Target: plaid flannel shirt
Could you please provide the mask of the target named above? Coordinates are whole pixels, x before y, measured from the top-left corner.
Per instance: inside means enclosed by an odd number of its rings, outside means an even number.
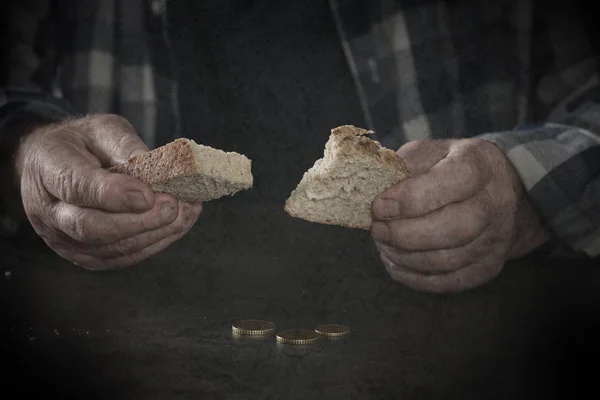
[[[591,26],[578,1],[495,0],[330,0],[332,11],[364,111],[367,123],[386,147],[397,148],[409,140],[478,136],[498,144],[515,166],[534,205],[547,225],[573,250],[593,256],[600,254],[600,119],[597,50],[587,27]],[[165,25],[165,3],[160,0],[55,0],[35,0],[13,7],[8,19],[11,38],[9,64],[4,66],[0,96],[0,125],[21,117],[62,118],[66,111],[56,100],[64,97],[72,108],[67,113],[116,112],[129,119],[150,147],[178,136],[177,94]],[[57,43],[67,43],[59,48],[51,46]]]
[[[383,145],[394,149],[411,140],[478,136],[496,143],[514,164],[528,192],[529,199],[559,239],[573,250],[593,256],[600,254],[600,114],[598,79],[598,42],[592,41],[592,10],[579,1],[488,0],[330,0],[335,19],[370,129],[377,132]]]
[[[165,0],[37,0],[21,1],[9,0],[0,8],[5,40],[2,49],[2,73],[0,77],[0,106],[4,105],[4,113],[0,108],[0,117],[16,113],[21,118],[60,119],[72,114],[115,113],[127,117],[148,146],[154,147],[180,137],[180,125],[177,90],[171,47],[167,33]]]

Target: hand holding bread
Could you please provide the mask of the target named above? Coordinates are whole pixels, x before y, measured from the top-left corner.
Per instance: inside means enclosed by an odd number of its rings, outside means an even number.
[[[170,194],[155,193],[148,184],[132,177],[107,171],[105,167],[126,162],[130,157],[146,153],[148,149],[125,119],[115,115],[97,115],[51,124],[34,126],[13,144],[13,175],[15,183],[20,189],[24,210],[33,227],[50,248],[64,258],[85,268],[94,270],[122,268],[133,265],[161,251],[183,236],[192,226],[202,210],[202,204],[180,201]]]
[[[416,141],[407,144],[397,151],[412,173],[412,177],[396,184],[378,196],[372,204],[374,221],[371,230],[383,262],[392,278],[416,289],[431,292],[455,292],[477,287],[491,280],[502,270],[505,261],[528,253],[548,239],[549,235],[528,200],[521,181],[511,163],[496,145],[481,139],[462,139],[458,140]]]
[[[479,286],[494,278],[502,269],[506,260],[526,254],[546,241],[549,236],[528,201],[520,180],[511,164],[502,151],[490,142],[478,139],[421,141],[410,142],[395,153],[369,138],[371,132],[350,125],[333,129],[323,155],[305,174],[286,202],[285,209],[292,216],[319,223],[370,230],[383,262],[392,278],[415,289],[432,292],[455,292]]]

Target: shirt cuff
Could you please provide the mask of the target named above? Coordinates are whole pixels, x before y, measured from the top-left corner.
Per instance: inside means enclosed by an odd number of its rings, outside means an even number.
[[[600,188],[600,137],[584,129],[558,124],[542,124],[544,125],[524,126],[512,131],[484,134],[477,137],[494,143],[504,152],[515,168],[524,185],[531,204],[537,211],[541,219],[555,234],[560,241],[573,251],[595,257],[600,254],[600,213],[598,209]]]

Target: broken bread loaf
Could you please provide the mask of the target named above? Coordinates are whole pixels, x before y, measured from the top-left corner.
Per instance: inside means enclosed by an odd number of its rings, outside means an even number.
[[[292,216],[314,222],[342,226],[352,228],[371,229],[371,204],[375,197],[396,183],[409,177],[409,172],[402,159],[393,151],[382,147],[380,143],[367,137],[374,132],[348,125],[333,129],[324,151],[324,157],[318,160],[305,174],[286,202],[285,211]]]
[[[206,202],[253,187],[253,177],[251,171],[251,160],[241,154],[233,152],[226,152],[196,143],[192,140],[186,139],[177,139],[172,142],[148,152],[131,158],[127,162],[111,167],[108,171],[126,174],[137,178],[150,185],[154,191],[169,193],[181,200],[191,202]]]

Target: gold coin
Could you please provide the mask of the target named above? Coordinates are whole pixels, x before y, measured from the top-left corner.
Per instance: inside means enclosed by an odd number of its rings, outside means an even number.
[[[350,331],[350,328],[348,326],[337,324],[323,324],[318,326],[315,330],[315,332],[323,336],[332,337],[339,337],[347,335]]]
[[[272,322],[263,320],[253,319],[249,319],[247,320],[242,320],[237,322],[232,325],[232,331],[237,334],[242,335],[256,336],[263,335],[267,335],[274,332],[276,328]]]
[[[310,330],[304,329],[291,329],[278,332],[276,336],[277,341],[282,343],[289,344],[309,344],[314,343],[318,340],[319,336],[316,332]]]

